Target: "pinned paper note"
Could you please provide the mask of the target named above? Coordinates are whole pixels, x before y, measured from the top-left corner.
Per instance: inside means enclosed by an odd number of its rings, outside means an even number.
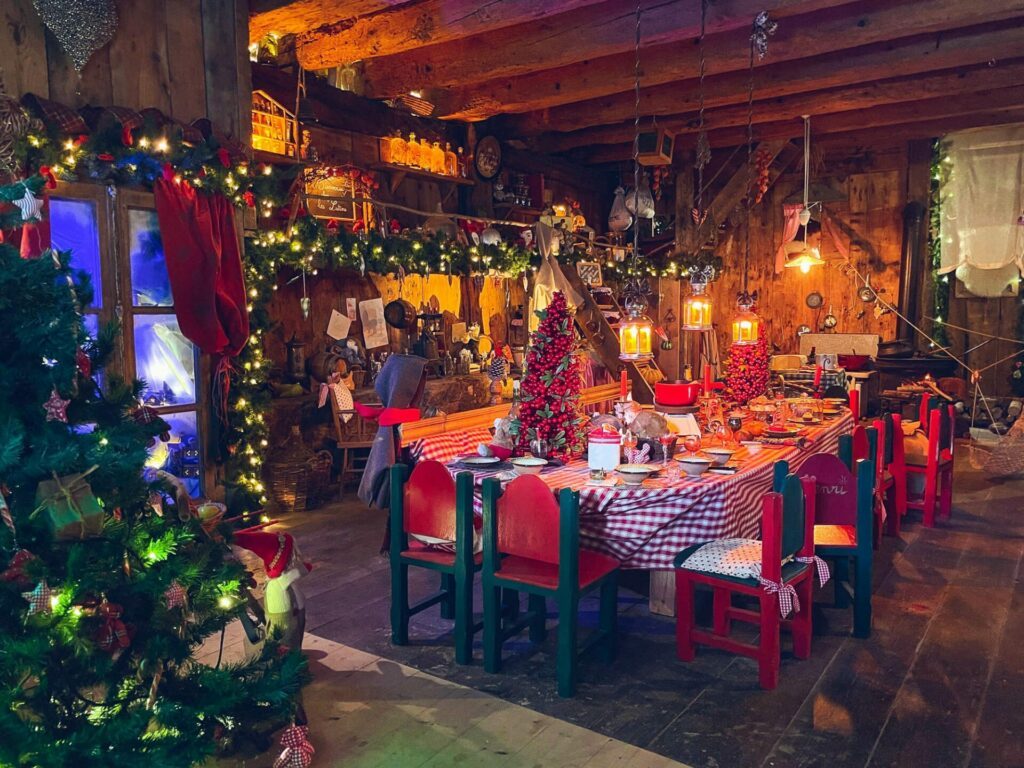
[[[350,321],[355,322],[357,318],[357,298],[346,298],[346,315]]]
[[[336,310],[332,310],[326,333],[330,337],[336,340],[339,340],[347,337],[352,323],[349,317]]]
[[[377,347],[386,346],[389,342],[384,316],[383,299],[378,298],[359,302],[359,312],[363,330],[365,349],[372,349]]]

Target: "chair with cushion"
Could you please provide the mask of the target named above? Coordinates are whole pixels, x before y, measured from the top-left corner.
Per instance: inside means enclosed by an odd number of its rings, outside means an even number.
[[[487,672],[498,672],[501,666],[501,651],[504,641],[528,627],[530,642],[541,643],[546,635],[546,599],[556,602],[558,613],[557,689],[561,697],[572,697],[576,691],[578,658],[577,645],[578,607],[581,596],[600,589],[600,625],[590,644],[601,643],[607,662],[614,658],[617,615],[617,581],[620,562],[611,557],[579,547],[579,493],[562,488],[556,500],[550,488],[537,476],[520,476],[511,481],[503,491],[495,478],[485,479],[483,489],[484,522],[483,591],[484,615],[484,665]],[[528,611],[520,617],[503,622],[500,613],[501,601],[500,590],[504,589],[528,593]]]
[[[921,450],[911,450],[910,444],[906,453],[906,468],[909,475],[922,475],[924,479],[924,494],[907,499],[907,508],[922,510],[924,526],[934,527],[936,513],[947,518],[951,515],[954,452],[954,433],[955,411],[951,404],[926,394],[922,398],[920,409],[922,437],[918,442]]]
[[[445,466],[435,460],[417,463],[411,473],[405,465],[399,464],[391,468],[390,544],[392,642],[397,645],[407,645],[409,617],[440,603],[442,618],[454,618],[455,657],[458,664],[471,663],[473,634],[483,625],[474,625],[472,599],[474,573],[481,568],[481,554],[474,554],[473,475],[469,472],[460,472],[454,481]],[[408,570],[411,565],[441,573],[441,590],[410,607]],[[435,542],[454,542],[454,546],[440,546],[424,543],[423,539]]]
[[[836,607],[846,607],[852,597],[854,614],[853,635],[859,638],[869,637],[871,630],[871,603],[873,548],[875,521],[873,501],[876,475],[870,459],[858,459],[852,472],[843,460],[833,454],[819,453],[806,458],[798,471],[799,477],[815,479],[815,522],[813,535],[816,555],[834,562],[834,586]],[[853,579],[849,577],[852,562]]]
[[[781,480],[782,493],[770,492],[763,497],[762,540],[727,539],[689,546],[675,557],[677,657],[684,661],[693,661],[697,643],[756,658],[758,662],[760,686],[769,691],[777,686],[781,660],[780,655],[781,631],[786,628],[793,636],[793,653],[797,659],[808,659],[811,649],[813,581],[815,573],[813,530],[814,522],[814,480],[789,475]],[[709,586],[713,593],[713,625],[710,631],[696,626],[694,615],[694,589],[696,585]],[[743,642],[731,636],[732,621],[743,621],[760,626],[757,644]],[[759,600],[759,610],[736,607],[732,602],[733,595],[742,595]]]

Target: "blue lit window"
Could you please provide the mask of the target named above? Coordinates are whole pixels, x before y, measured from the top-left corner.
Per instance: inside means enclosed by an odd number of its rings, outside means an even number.
[[[102,308],[103,304],[102,298],[104,281],[101,267],[100,250],[100,238],[97,207],[94,201],[51,197],[49,202],[51,237],[51,244],[54,249],[71,252],[70,264],[75,269],[83,270],[91,275],[94,297],[91,307]]]

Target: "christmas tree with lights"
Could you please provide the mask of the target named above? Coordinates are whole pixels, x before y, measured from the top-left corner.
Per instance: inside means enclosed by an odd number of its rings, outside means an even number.
[[[536,331],[532,333],[526,357],[526,371],[521,384],[521,399],[518,416],[513,420],[512,431],[518,450],[527,451],[534,440],[546,441],[551,457],[567,459],[581,454],[583,450],[584,420],[579,407],[582,379],[572,318],[569,313],[565,296],[560,292],[555,292],[549,306],[537,313],[540,323]]]
[[[154,412],[138,405],[143,386],[104,371],[101,387],[96,375],[116,346],[117,329],[112,325],[90,339],[80,311],[92,298],[88,277],[69,268],[69,254],[45,252],[37,259],[23,259],[7,239],[0,248],[0,464],[0,766],[193,766],[219,749],[251,745],[266,747],[269,730],[293,718],[296,697],[307,673],[302,654],[269,638],[254,656],[238,665],[206,666],[193,661],[193,652],[246,610],[250,576],[229,548],[230,531],[204,527],[161,480],[146,475],[147,447],[169,428]],[[0,231],[20,226],[38,217],[41,177],[0,186]]]

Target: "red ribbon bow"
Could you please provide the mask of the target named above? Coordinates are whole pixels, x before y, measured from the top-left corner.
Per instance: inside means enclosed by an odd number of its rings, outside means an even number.
[[[49,166],[43,165],[38,169],[38,173],[46,180],[46,188],[53,189],[57,187],[57,180]]]
[[[758,579],[767,595],[778,594],[779,598],[779,607],[780,613],[783,618],[787,617],[791,612],[800,610],[800,602],[796,591],[793,585],[780,582],[773,582],[758,575]]]
[[[130,643],[130,638],[128,628],[120,618],[123,612],[121,605],[105,602],[98,607],[97,612],[104,620],[97,633],[96,638],[98,645],[107,652],[113,652],[117,650],[127,648]]]
[[[794,559],[798,562],[812,564],[815,566],[819,582],[819,586],[823,586],[830,578],[830,571],[826,562],[820,556],[814,555],[809,557],[797,557]]]
[[[282,734],[279,745],[284,749],[273,764],[273,768],[308,768],[316,751],[308,739],[308,727],[293,725],[286,729]]]

